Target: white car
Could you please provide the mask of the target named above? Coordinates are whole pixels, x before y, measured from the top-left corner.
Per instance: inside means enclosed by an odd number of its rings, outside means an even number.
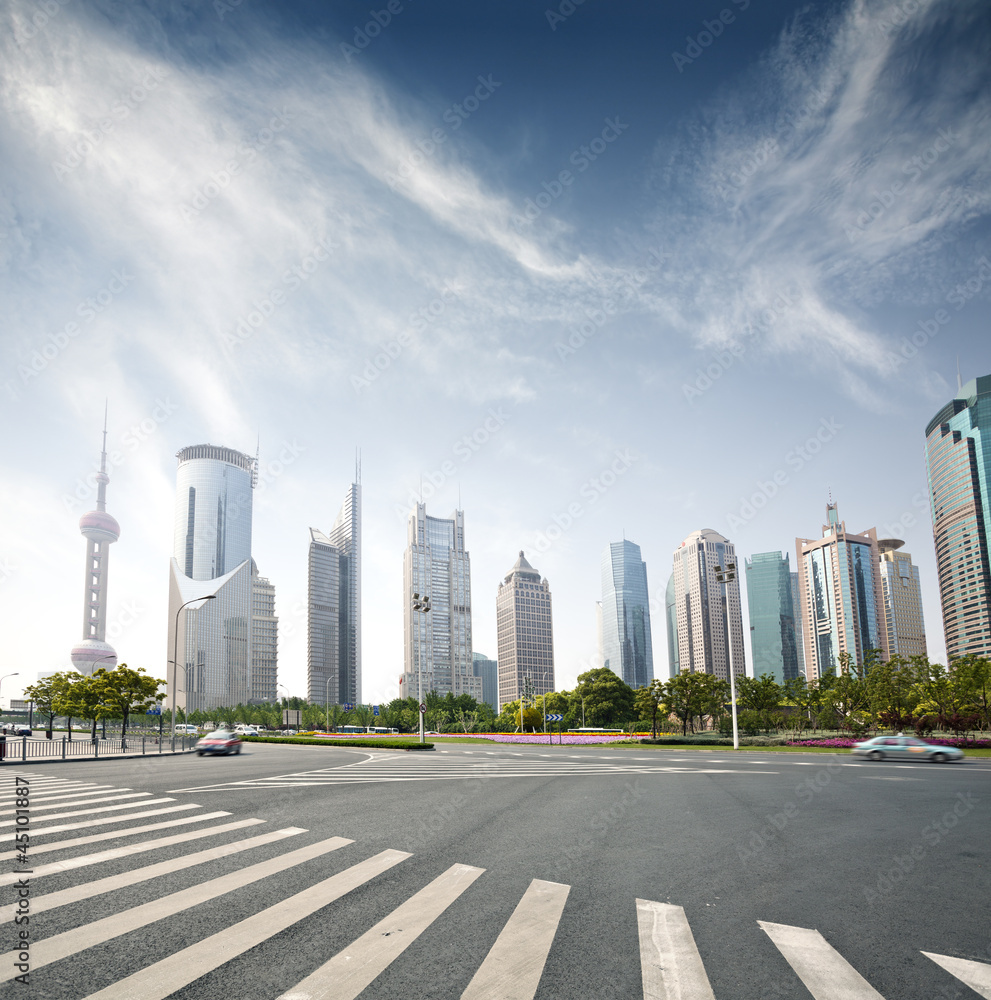
[[[5,723],[2,728],[3,733],[7,735],[20,736],[31,736],[32,732],[31,727],[25,724],[17,723]]]
[[[236,727],[234,731],[239,735],[258,736],[259,734],[257,728],[251,725],[241,724]]]

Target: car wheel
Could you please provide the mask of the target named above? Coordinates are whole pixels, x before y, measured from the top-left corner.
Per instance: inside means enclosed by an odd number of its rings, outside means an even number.
[[[239,755],[241,751],[241,747],[239,746],[238,746],[235,751],[235,754]]]
[[[203,752],[199,751],[197,751],[197,756],[203,756]]]
[[[884,755],[882,751],[878,750],[871,750],[867,755],[868,759],[876,761],[880,761],[884,759]]]
[[[940,752],[936,752],[931,755],[930,760],[937,763],[944,763],[947,759],[947,754]]]

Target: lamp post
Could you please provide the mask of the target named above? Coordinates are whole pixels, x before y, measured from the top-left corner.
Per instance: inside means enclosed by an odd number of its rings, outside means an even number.
[[[192,604],[217,598],[215,593],[188,601],[181,605],[176,613],[174,635],[174,645],[172,665],[173,669],[173,683],[171,687],[171,697],[170,720],[172,727],[171,743],[173,753],[175,745],[176,692],[178,677],[178,622],[181,611],[186,607]]]
[[[329,688],[332,678],[328,676],[326,683],[325,705],[326,709],[327,728],[327,732],[330,733],[330,716],[329,709],[330,705],[329,698]]]
[[[731,705],[734,749],[739,750],[739,744],[737,710],[735,690],[735,680],[733,666],[733,641],[730,614],[728,604],[727,584],[736,579],[736,567],[735,563],[727,563],[725,569],[719,565],[714,566],[717,581],[721,584],[722,594],[725,608],[727,641],[729,656],[729,669],[731,692]]]
[[[419,643],[417,643],[417,667],[418,689],[418,703],[417,707],[419,718],[419,740],[421,744],[425,742],[424,725],[424,719],[425,713],[420,709],[423,704],[422,679],[422,657],[420,656]],[[412,609],[413,613],[420,612],[424,614],[423,626],[426,627],[426,615],[431,609],[430,597],[425,595],[422,597],[415,591],[412,596]]]
[[[289,694],[288,689],[285,685],[277,684],[277,694],[279,689],[285,692],[285,708],[282,712],[287,712],[289,709]],[[283,727],[288,728],[287,716],[283,714],[282,721],[279,728]]]
[[[2,681],[8,677],[15,676],[19,676],[19,672],[14,672],[6,675],[0,676],[0,686],[2,686]]]
[[[546,686],[546,679],[549,671],[544,670],[542,677],[542,685],[543,692],[541,696],[542,697],[543,717],[543,727],[545,736],[547,732],[547,723],[546,700],[547,695]]]

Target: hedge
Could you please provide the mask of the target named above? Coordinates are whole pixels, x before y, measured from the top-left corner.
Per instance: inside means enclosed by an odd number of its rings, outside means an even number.
[[[250,742],[280,744],[318,745],[340,747],[360,747],[409,751],[423,751],[434,750],[434,744],[408,740],[391,740],[387,742],[381,738],[373,739],[357,739],[351,738],[338,740],[321,738],[277,737],[241,736],[242,742]]]

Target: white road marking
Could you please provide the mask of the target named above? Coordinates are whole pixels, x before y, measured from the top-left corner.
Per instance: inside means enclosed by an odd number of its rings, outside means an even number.
[[[636,899],[644,1000],[715,1000],[709,981],[683,908],[675,905]]]
[[[534,879],[462,996],[461,1000],[532,1000],[537,990],[563,911],[571,886]]]
[[[95,793],[115,791],[124,792],[131,791],[131,788],[120,788],[110,785],[96,786],[98,785],[89,786],[71,785],[66,789],[54,791],[43,791],[39,795],[36,786],[32,783],[29,794],[32,805],[42,802],[47,802],[51,800],[67,801],[74,799],[85,798]],[[21,791],[11,791],[3,796],[4,801],[24,796]]]
[[[350,945],[336,955],[293,988],[280,996],[280,1000],[353,1000],[481,875],[485,869],[457,864],[448,869]]]
[[[60,819],[76,817],[123,810],[146,805],[156,805],[175,801],[174,799],[167,797],[139,802],[129,801],[125,803],[112,806],[104,806],[96,808],[89,808],[60,813],[58,817]],[[103,801],[108,802],[117,799],[131,799],[148,796],[152,793],[144,793],[116,796],[96,801]],[[32,819],[34,819],[34,813],[44,809],[60,809],[65,808],[63,804],[36,807],[32,802]],[[0,829],[17,825],[17,819],[8,821],[0,821]],[[46,816],[38,818],[42,821],[48,821],[55,817]],[[75,803],[72,805],[80,805],[83,803]],[[88,807],[91,803],[85,803]]]
[[[334,837],[244,868],[94,921],[31,944],[31,959],[32,971],[109,941],[162,919],[182,912],[304,862],[354,843],[344,838]],[[15,950],[0,957],[0,981],[8,981],[17,975]]]
[[[35,866],[32,871],[32,878],[36,879],[52,873],[59,873],[161,848],[260,824],[265,821],[253,818],[247,820],[237,821],[213,827],[110,849],[96,854],[82,856],[40,866]],[[17,873],[6,873],[0,876],[0,885],[13,884],[18,878]],[[212,815],[231,815],[228,813],[217,813]]]
[[[59,832],[63,832],[103,825],[126,822],[147,817],[183,811],[193,808],[202,808],[194,803],[149,810],[143,812],[89,820],[43,828],[31,828],[32,843],[34,838]],[[0,842],[13,842],[14,834],[0,836]]]
[[[885,1000],[816,930],[758,921],[759,925],[768,935],[815,1000]]]
[[[164,959],[89,996],[86,1000],[162,1000],[222,965],[292,925],[308,917],[374,877],[412,856],[403,852],[388,850],[323,881]]]
[[[991,965],[977,962],[923,951],[924,955],[940,966],[946,971],[987,1000],[991,1000]]]
[[[230,856],[307,832],[303,828],[289,827],[143,867],[62,890],[31,898],[31,913],[35,914],[89,898],[211,861]],[[0,922],[13,919],[17,911],[16,904],[0,909]]]

